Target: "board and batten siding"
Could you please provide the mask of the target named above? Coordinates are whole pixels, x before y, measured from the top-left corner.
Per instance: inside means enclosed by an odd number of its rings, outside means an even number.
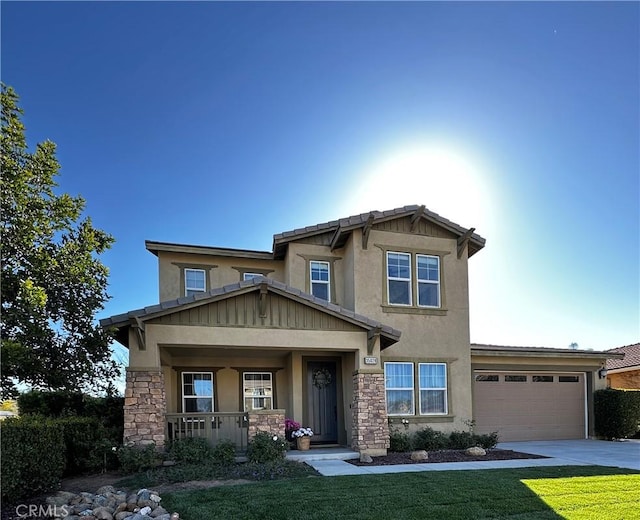
[[[150,324],[173,325],[214,326],[296,329],[315,330],[360,331],[361,328],[344,320],[321,311],[272,293],[266,294],[266,317],[260,317],[260,311],[259,294],[255,292],[245,294],[202,305],[149,320]]]

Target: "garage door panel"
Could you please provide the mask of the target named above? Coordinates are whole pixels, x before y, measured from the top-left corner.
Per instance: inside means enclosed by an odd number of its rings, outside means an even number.
[[[498,432],[502,441],[585,438],[585,411],[584,374],[525,372],[520,373],[490,372],[498,377],[499,381],[478,381],[474,379],[474,417],[476,424],[476,431],[480,433]]]

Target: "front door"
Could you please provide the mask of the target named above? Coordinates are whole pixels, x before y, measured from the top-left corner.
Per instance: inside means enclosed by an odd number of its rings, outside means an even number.
[[[337,396],[336,363],[329,361],[309,361],[307,365],[307,407],[308,422],[314,433],[311,441],[317,443],[337,443]]]

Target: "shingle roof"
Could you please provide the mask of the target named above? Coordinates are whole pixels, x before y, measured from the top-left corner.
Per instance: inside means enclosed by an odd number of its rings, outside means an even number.
[[[257,277],[252,279],[231,284],[202,293],[176,299],[102,319],[99,324],[103,327],[123,327],[129,325],[131,319],[138,318],[142,319],[149,318],[169,310],[179,311],[183,307],[190,307],[208,303],[226,297],[259,289],[263,285],[274,292],[284,295],[349,321],[369,330],[374,329],[380,329],[381,333],[394,342],[400,338],[401,332],[389,326],[365,316],[321,299],[280,282],[264,277]]]
[[[607,351],[613,353],[624,353],[624,359],[611,359],[607,361],[606,366],[607,370],[626,369],[634,367],[640,368],[640,343],[634,344],[612,349]]]
[[[469,230],[421,206],[415,204],[384,211],[373,211],[314,225],[283,232],[274,235],[274,254],[277,254],[278,247],[291,241],[305,237],[338,230],[339,228],[348,231],[365,225],[371,215],[374,223],[395,218],[412,215],[421,208],[423,208],[423,216],[460,236],[464,235]],[[483,248],[486,240],[476,233],[472,233],[470,238],[475,247],[470,251],[470,255]]]

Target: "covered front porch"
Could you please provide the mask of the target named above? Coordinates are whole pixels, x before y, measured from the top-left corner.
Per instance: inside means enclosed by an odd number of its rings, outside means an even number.
[[[400,333],[375,321],[270,280],[259,279],[212,291],[205,295],[193,296],[111,318],[120,325],[121,338],[126,330],[130,356],[125,397],[125,442],[137,444],[153,443],[160,445],[177,438],[202,437],[214,443],[228,438],[242,452],[256,431],[267,431],[276,435],[284,435],[284,418],[289,418],[314,431],[314,445],[343,446],[374,455],[386,453],[389,437],[385,403],[384,379],[380,357],[380,351],[398,340]]]
[[[222,440],[232,440],[240,452],[244,450],[253,431],[265,430],[284,436],[285,417],[313,430],[313,445],[352,445],[352,427],[353,375],[359,350],[296,350],[290,351],[274,348],[161,347],[162,370],[166,393],[165,433],[167,440],[189,437],[202,437],[214,444]]]

